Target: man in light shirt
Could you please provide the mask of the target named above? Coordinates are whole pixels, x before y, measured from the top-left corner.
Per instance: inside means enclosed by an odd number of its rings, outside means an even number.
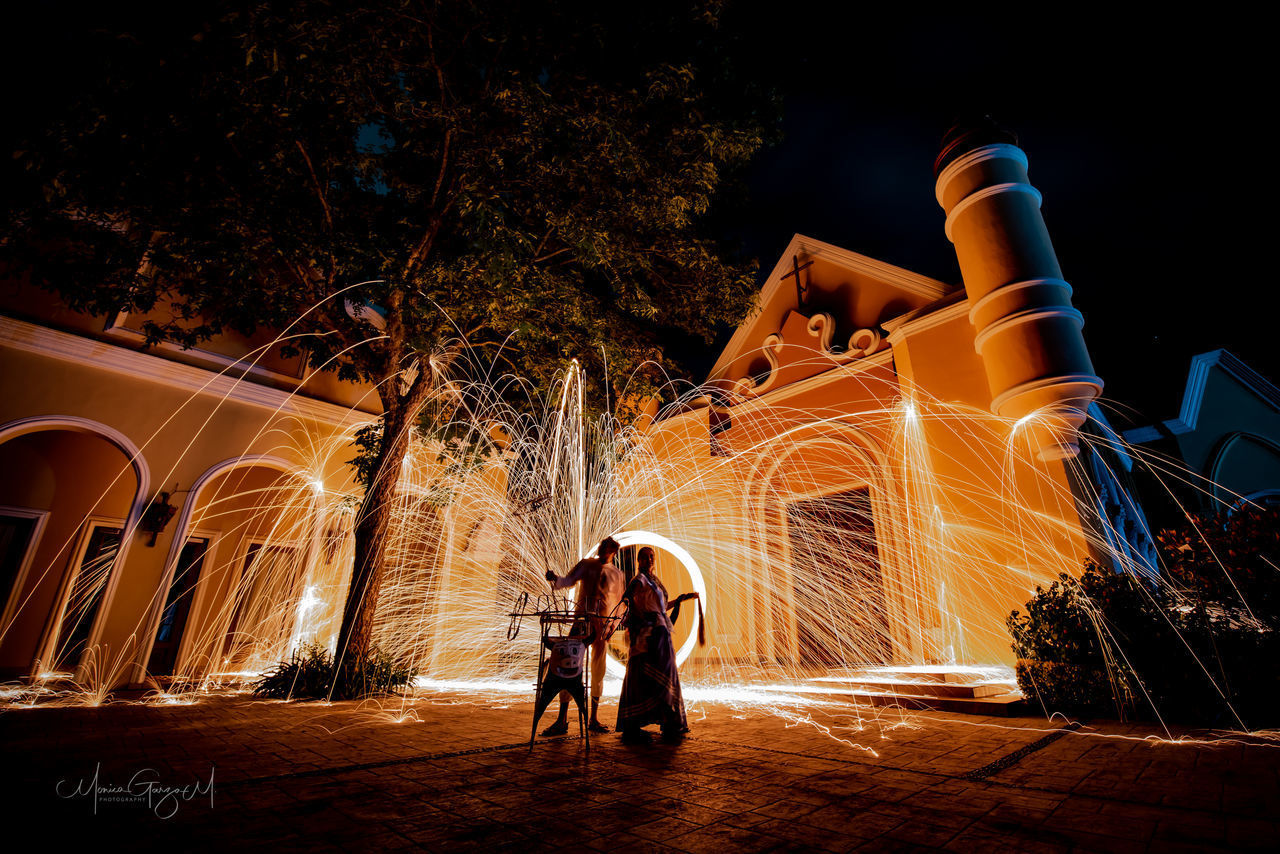
[[[591,651],[590,672],[591,709],[589,728],[592,733],[608,733],[610,729],[599,722],[598,713],[606,667],[606,644],[619,622],[614,618],[625,587],[625,575],[611,563],[621,548],[611,537],[606,537],[599,545],[595,556],[581,560],[562,578],[549,569],[545,575],[555,591],[577,585],[574,610],[580,619],[574,630],[589,638]],[[568,692],[561,692],[559,716],[541,735],[548,736],[567,734]]]

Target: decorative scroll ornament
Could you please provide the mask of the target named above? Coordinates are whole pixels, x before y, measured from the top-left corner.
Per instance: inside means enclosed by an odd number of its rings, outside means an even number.
[[[805,330],[808,336],[816,340],[799,345],[815,351],[838,365],[844,365],[880,351],[885,342],[881,330],[874,328],[862,328],[853,332],[843,350],[832,349],[832,340],[835,329],[835,320],[829,313],[818,313],[806,319]],[[759,349],[769,363],[768,373],[760,377],[744,377],[734,384],[733,390],[739,394],[756,396],[766,393],[776,385],[781,364],[780,357],[786,345],[781,330],[767,336]]]

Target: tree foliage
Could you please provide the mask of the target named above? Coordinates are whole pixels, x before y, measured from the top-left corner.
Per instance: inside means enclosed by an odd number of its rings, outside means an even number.
[[[147,335],[192,344],[224,330],[289,329],[315,366],[376,382],[387,406],[400,387],[389,380],[451,339],[506,356],[521,373],[544,379],[571,357],[580,359],[593,379],[619,381],[646,359],[666,360],[658,330],[672,328],[710,340],[718,326],[741,320],[755,291],[751,265],[730,263],[696,228],[726,176],[761,146],[766,101],[735,80],[714,4],[668,3],[647,7],[642,19],[586,4],[399,2],[365,7],[306,1],[231,10],[165,42],[114,41],[100,84],[61,121],[19,151],[30,195],[7,219],[7,256],[79,309],[99,313],[168,307],[173,321],[151,319]],[[344,300],[377,306],[386,314],[385,336],[345,310]]]
[[[147,340],[193,345],[225,331],[279,330],[287,352],[302,352],[313,367],[373,384],[383,405],[382,429],[365,433],[357,468],[367,488],[356,526],[356,567],[339,641],[354,663],[367,655],[392,499],[413,424],[430,400],[441,401],[449,366],[475,351],[544,388],[569,359],[578,359],[596,408],[655,389],[662,367],[679,367],[678,354],[664,349],[664,329],[710,341],[719,328],[743,319],[754,298],[754,267],[727,258],[699,227],[728,174],[745,163],[770,134],[771,98],[734,74],[739,63],[714,0],[663,0],[638,9],[605,4],[401,0],[369,5],[300,0],[220,5],[197,21],[109,38],[92,91],[18,150],[18,201],[4,215],[0,260],[84,312],[146,314]]]
[[[1158,533],[1157,543],[1168,578],[1194,607],[1215,611],[1217,619],[1260,623],[1280,632],[1280,507],[1246,506],[1231,514],[1190,515],[1185,524]]]

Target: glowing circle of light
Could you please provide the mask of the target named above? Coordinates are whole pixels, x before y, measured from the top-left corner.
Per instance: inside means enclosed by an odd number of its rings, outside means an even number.
[[[704,610],[707,606],[705,583],[699,567],[690,553],[681,546],[665,536],[651,532],[640,530],[628,530],[612,536],[623,547],[634,545],[659,548],[675,556],[681,563],[690,576],[694,590],[702,601]],[[689,609],[693,616],[694,623],[689,635],[676,655],[677,668],[687,659],[697,641],[698,617],[697,608]],[[607,652],[607,674],[621,678],[625,675],[625,667]]]

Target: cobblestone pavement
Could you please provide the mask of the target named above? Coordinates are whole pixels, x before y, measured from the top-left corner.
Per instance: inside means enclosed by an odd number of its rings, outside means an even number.
[[[680,744],[625,745],[614,735],[595,737],[588,748],[576,737],[527,742],[532,705],[522,695],[422,694],[405,710],[398,701],[328,705],[258,701],[235,695],[203,699],[195,705],[114,704],[98,708],[37,708],[0,712],[5,838],[15,852],[36,841],[62,851],[79,842],[128,850],[334,850],[821,851],[922,849],[1048,851],[1276,850],[1280,800],[1280,740],[1175,732],[1181,743],[1149,737],[1153,727],[1100,722],[1073,730],[1062,722],[832,707],[818,710],[779,705],[772,713],[719,701],[690,702],[691,735]]]

